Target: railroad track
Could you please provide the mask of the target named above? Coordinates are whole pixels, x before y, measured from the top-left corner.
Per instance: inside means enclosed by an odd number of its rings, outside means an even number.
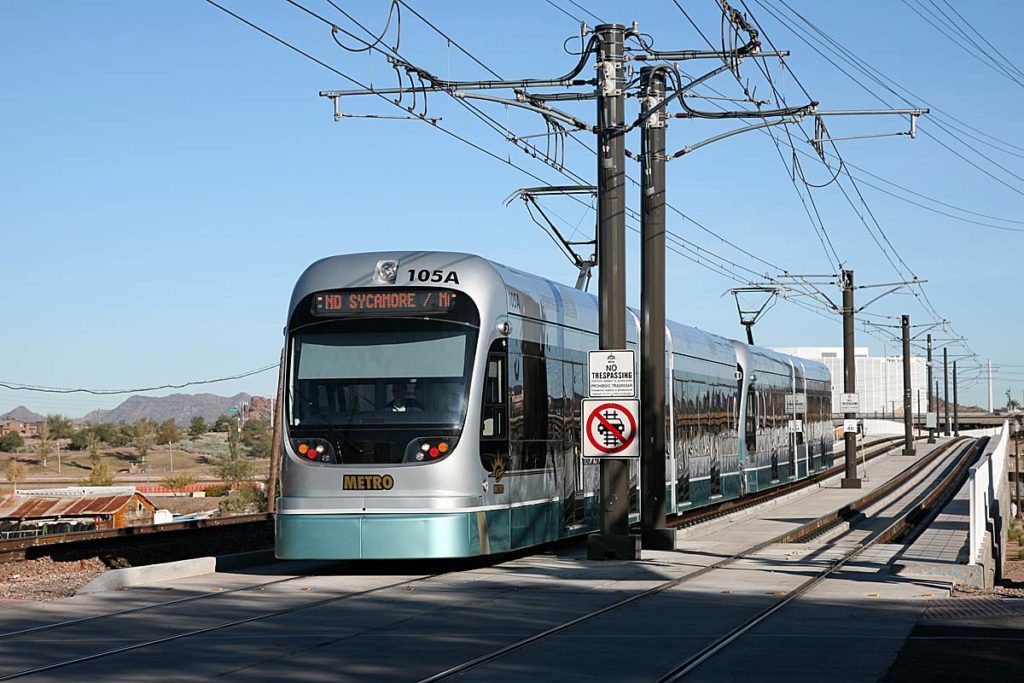
[[[313,577],[317,574],[289,577],[107,613],[0,633],[0,639],[6,650],[19,654],[32,648],[34,637],[49,631],[46,641],[66,643],[58,652],[58,661],[44,661],[55,651],[35,652],[15,670],[0,671],[0,682],[81,665],[193,637],[204,637],[209,634],[321,607],[398,590],[402,596],[416,584],[434,579],[453,570],[451,564],[441,571],[430,571],[358,590],[322,597],[314,593],[291,593],[290,603],[282,606],[248,605],[241,615],[231,613],[242,608],[233,600],[200,618],[192,618],[188,604],[203,601],[214,601],[223,596],[251,593]],[[776,543],[788,541],[800,533],[791,531],[752,546],[680,577],[663,582],[653,587],[427,677],[423,681],[441,681],[457,677],[587,622],[719,570],[754,555]],[[759,623],[815,585],[809,581],[764,612],[756,616],[757,622],[741,624],[727,635],[731,640],[718,639],[699,654],[705,661]],[[75,634],[111,633],[111,621],[130,620],[132,615],[147,611],[156,616],[141,623],[142,628],[114,637],[118,642],[110,647],[107,634],[99,647],[88,638],[75,638]],[[913,467],[847,508],[865,509],[924,472],[927,467]],[[892,525],[872,542],[876,543],[905,532],[914,515],[919,517],[939,502],[939,495],[929,495],[926,500],[917,501],[902,519],[904,526]],[[692,657],[665,675],[679,677],[700,664]],[[825,579],[862,552],[865,545],[830,567],[824,574]],[[938,452],[947,455],[964,447],[965,438],[944,445]],[[196,624],[194,628],[166,627],[177,618]],[[962,475],[971,458],[963,458],[952,472]],[[806,535],[822,527],[812,522],[801,527]],[[940,462],[941,455],[930,455],[921,460],[930,463]],[[834,511],[822,518],[835,518],[840,511]],[[276,597],[282,594],[271,591],[266,595]],[[293,601],[296,595],[303,596],[300,602]],[[28,661],[32,656],[41,661]]]
[[[164,545],[182,542],[197,544],[207,540],[215,542],[222,538],[266,537],[272,540],[256,547],[239,549],[253,550],[272,547],[273,513],[257,513],[145,526],[137,526],[36,536],[28,538],[0,541],[0,562],[56,555],[94,555],[128,547],[138,548],[147,544]]]
[[[963,437],[943,445],[914,466],[905,470],[882,486],[852,503],[810,522],[689,573],[560,624],[422,679],[418,683],[435,683],[454,679],[588,622],[692,581],[751,557],[775,544],[791,542],[795,539],[806,538],[818,531],[825,524],[842,517],[842,510],[852,507],[862,510],[880,502],[897,490],[910,483],[930,465],[945,456],[960,457],[956,467],[944,477],[937,493],[915,503],[885,530],[847,552],[837,561],[783,595],[780,600],[746,620],[658,678],[659,682],[679,680],[724,649],[754,627],[842,568],[872,545],[886,542],[907,531],[912,516],[918,519],[926,509],[937,504],[961,477],[975,456],[985,446],[983,439],[965,451],[963,447],[970,439]]]
[[[683,528],[696,525],[731,514],[744,509],[753,508],[767,501],[817,484],[844,471],[845,462],[804,478],[785,483],[757,493],[747,495],[742,498],[728,500],[709,506],[703,506],[690,512],[680,513],[670,518],[667,523],[670,528]],[[895,444],[903,442],[904,436],[894,436],[879,439],[861,445],[860,448],[864,448],[863,461],[867,462],[882,456],[894,448]]]

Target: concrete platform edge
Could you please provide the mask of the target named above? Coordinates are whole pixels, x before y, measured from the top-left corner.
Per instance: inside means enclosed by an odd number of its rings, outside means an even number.
[[[88,583],[77,591],[77,595],[110,591],[136,586],[204,575],[220,571],[230,571],[236,569],[274,562],[273,550],[262,550],[221,556],[210,556],[143,566],[108,570]]]

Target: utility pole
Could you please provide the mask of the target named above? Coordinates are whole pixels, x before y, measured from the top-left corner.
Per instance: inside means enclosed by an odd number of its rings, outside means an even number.
[[[844,392],[850,394],[856,394],[855,340],[854,274],[852,270],[843,270],[841,279],[842,295],[844,361]],[[861,488],[861,480],[857,477],[856,444],[857,433],[844,430],[845,450],[845,476],[841,481],[842,488],[850,488],[857,489]],[[857,413],[845,413],[843,417],[847,420],[853,420],[857,418]]]
[[[988,413],[993,413],[993,386],[992,363],[990,358],[987,363],[988,369]]]
[[[641,414],[641,477],[642,485],[641,508],[642,544],[644,548],[671,550],[675,548],[675,532],[666,527],[665,485],[666,481],[665,397],[666,393],[665,324],[665,116],[652,110],[665,96],[665,75],[662,67],[644,67],[640,68],[640,91],[641,113],[646,116],[641,132],[641,362],[640,385],[642,389]]]
[[[598,40],[597,127],[598,186],[597,203],[598,227],[597,243],[599,278],[599,345],[602,350],[624,349],[626,345],[625,226],[625,164],[624,57],[623,46],[625,27],[618,24],[601,24],[594,28]],[[629,501],[629,463],[622,459],[603,458],[600,463],[600,501],[602,512],[601,532],[588,536],[588,558],[596,560],[615,559],[638,559],[640,554],[640,536],[630,536],[628,523]]]
[[[943,351],[944,374],[943,375],[944,404],[943,431],[944,436],[950,436],[949,396],[948,367],[948,349],[944,346]]]
[[[932,335],[928,333],[927,338],[927,409],[928,413],[934,412],[935,408],[932,397],[937,398],[937,394],[932,394],[933,376],[932,341]],[[928,431],[928,444],[935,444],[935,429],[929,426]]]
[[[953,366],[953,424],[954,436],[959,436],[958,407],[958,396],[957,392],[958,388],[957,377],[957,361],[954,359]]]
[[[913,439],[911,368],[910,319],[910,315],[902,315],[901,319],[902,329],[903,363],[903,401],[905,444],[902,454],[911,456],[916,455]]]

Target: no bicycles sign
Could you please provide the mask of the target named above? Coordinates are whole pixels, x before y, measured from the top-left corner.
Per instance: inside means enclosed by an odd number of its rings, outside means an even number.
[[[583,420],[583,457],[635,458],[640,456],[638,437],[638,423],[639,401],[632,399],[585,399],[582,406]]]

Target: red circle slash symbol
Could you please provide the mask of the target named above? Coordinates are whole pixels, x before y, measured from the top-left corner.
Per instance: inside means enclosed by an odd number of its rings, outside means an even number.
[[[634,416],[624,406],[614,403],[605,403],[593,410],[587,418],[587,436],[592,446],[602,453],[611,454],[622,452],[632,443],[636,434],[636,425]]]

